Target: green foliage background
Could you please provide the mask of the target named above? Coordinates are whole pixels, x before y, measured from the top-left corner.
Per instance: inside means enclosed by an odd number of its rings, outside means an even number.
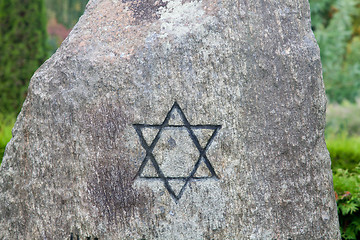
[[[321,58],[323,66],[323,73],[327,94],[331,102],[341,102],[346,99],[354,102],[359,94],[360,86],[360,0],[310,0],[312,19],[312,24],[315,35],[321,50]]]
[[[44,62],[47,57],[47,43],[46,20],[46,10],[43,0],[14,0],[8,1],[4,0],[0,2],[0,94],[0,113],[5,114],[15,114],[20,111],[21,105],[25,98],[28,84],[31,77],[36,69]]]
[[[334,179],[334,186],[336,197],[338,209],[340,228],[342,235],[342,239],[359,239],[360,234],[360,211],[359,213],[360,205],[360,164],[352,171],[345,169],[337,169],[333,171]]]

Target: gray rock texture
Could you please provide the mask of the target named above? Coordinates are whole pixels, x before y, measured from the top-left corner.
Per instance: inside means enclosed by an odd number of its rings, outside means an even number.
[[[0,171],[0,240],[24,239],[137,239],[190,240],[213,239],[340,239],[329,157],[324,138],[326,98],[323,85],[319,49],[311,30],[309,4],[306,0],[90,0],[85,13],[56,53],[38,69],[31,80],[28,95],[13,130],[13,137],[7,147]]]

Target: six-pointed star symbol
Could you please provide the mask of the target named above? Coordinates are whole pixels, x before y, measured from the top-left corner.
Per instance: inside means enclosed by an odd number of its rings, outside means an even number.
[[[163,123],[159,125],[139,124],[135,124],[133,125],[139,137],[141,145],[145,149],[146,154],[137,173],[136,177],[148,179],[158,179],[162,180],[170,195],[177,201],[180,199],[189,181],[193,179],[197,179],[218,178],[212,165],[206,155],[206,153],[218,131],[222,127],[219,125],[190,125],[190,124],[180,106],[175,102],[170,110],[167,114]],[[188,136],[191,140],[198,151],[199,155],[194,161],[194,165],[188,176],[169,176],[163,168],[162,170],[158,161],[157,161],[153,152],[160,139],[163,132],[168,129],[172,129],[177,132],[186,130]],[[198,130],[206,130],[211,132],[206,138],[205,143],[200,144],[198,136],[194,133]],[[146,166],[151,166],[155,171],[155,176],[144,176],[143,172]],[[145,130],[155,130],[155,135],[152,141],[147,140],[144,134]],[[200,165],[210,173],[205,176],[198,176],[197,171],[200,170]],[[182,182],[181,183],[179,190],[175,191],[174,187],[169,182],[175,180]],[[178,123],[172,123],[171,118],[177,115],[179,119]]]

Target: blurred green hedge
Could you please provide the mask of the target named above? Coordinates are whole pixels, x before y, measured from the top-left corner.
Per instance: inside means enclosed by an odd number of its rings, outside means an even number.
[[[10,114],[19,112],[26,95],[28,83],[35,70],[44,62],[47,56],[46,10],[43,0],[14,0],[10,1],[0,1],[0,94],[0,112],[4,114]]]
[[[321,51],[321,58],[323,66],[323,73],[327,95],[332,102],[341,102],[346,99],[354,102],[359,95],[360,85],[360,0],[310,0],[312,21],[312,26]]]

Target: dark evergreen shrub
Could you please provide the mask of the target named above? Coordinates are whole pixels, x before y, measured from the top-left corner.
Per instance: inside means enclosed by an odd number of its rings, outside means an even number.
[[[0,112],[4,114],[16,112],[20,110],[25,97],[29,81],[35,70],[43,63],[47,56],[46,11],[43,0],[4,0],[0,2]]]

